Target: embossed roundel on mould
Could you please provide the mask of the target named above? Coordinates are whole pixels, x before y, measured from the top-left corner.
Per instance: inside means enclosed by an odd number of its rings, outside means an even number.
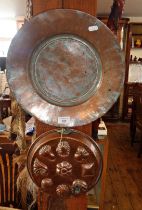
[[[12,41],[8,54],[7,63],[7,77],[9,85],[17,100],[25,110],[45,123],[56,126],[64,126],[69,127],[83,125],[95,120],[107,112],[114,103],[118,97],[124,80],[124,59],[118,42],[110,30],[100,21],[95,17],[80,11],[65,9],[55,9],[38,15],[34,17],[22,27]]]

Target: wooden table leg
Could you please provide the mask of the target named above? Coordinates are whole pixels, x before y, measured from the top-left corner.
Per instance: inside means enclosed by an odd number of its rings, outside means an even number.
[[[66,200],[66,202],[67,210],[87,210],[87,196],[85,195],[80,195],[82,196],[73,197]]]
[[[87,210],[87,197],[86,195],[76,196],[78,197],[73,197],[66,199],[61,199],[49,196],[47,193],[43,193],[42,191],[39,191],[38,198],[38,210]]]

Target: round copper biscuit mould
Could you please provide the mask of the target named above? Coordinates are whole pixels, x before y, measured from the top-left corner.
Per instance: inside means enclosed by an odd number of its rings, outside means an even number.
[[[34,183],[42,190],[53,196],[63,198],[61,197],[76,196],[88,192],[98,181],[102,171],[102,156],[99,149],[97,145],[93,139],[87,135],[79,131],[72,129],[55,129],[45,133],[38,137],[36,141],[32,144],[29,150],[27,160],[27,165],[29,173]]]

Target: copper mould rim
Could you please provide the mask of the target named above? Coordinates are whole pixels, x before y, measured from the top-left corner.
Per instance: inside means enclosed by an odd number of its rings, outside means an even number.
[[[85,144],[87,148],[90,149],[91,152],[94,153],[95,158],[98,164],[97,173],[97,177],[94,177],[93,184],[93,186],[96,185],[100,178],[102,173],[103,163],[102,156],[99,148],[97,144],[91,137],[84,133],[77,130],[71,129],[69,134],[64,134],[63,137],[62,141],[66,141],[70,143],[70,141],[83,143],[84,146]],[[56,142],[60,142],[60,134],[59,129],[53,129],[53,130],[46,132],[39,136],[30,147],[27,156],[27,168],[29,173],[31,177],[35,184],[37,182],[36,179],[36,178],[33,174],[32,167],[34,163],[33,162],[38,151],[39,154],[39,150],[45,146],[49,141],[49,145],[52,145],[53,147],[55,141]],[[58,162],[62,161],[65,159],[59,158]],[[91,185],[88,190],[89,190],[93,187]],[[76,138],[75,136],[76,134]],[[53,141],[53,144],[52,143]]]
[[[38,147],[45,143],[47,140],[48,138],[48,141],[51,141],[58,138],[61,138],[61,131],[62,133],[61,129],[52,129],[52,130],[42,133],[41,135],[37,137],[30,147],[28,151],[28,155],[26,156],[30,155],[32,149],[33,151],[35,147],[36,150],[38,150]],[[69,129],[69,131],[66,127],[65,131],[66,130],[70,133],[68,134],[63,134],[62,138],[71,138],[77,141],[80,141],[87,145],[87,142],[84,140],[89,140],[87,141],[94,145],[95,150],[96,150],[99,154],[100,152],[99,157],[101,157],[101,153],[98,145],[90,136],[78,130],[73,129]],[[92,153],[93,151],[91,147],[90,150],[92,150]],[[42,138],[42,143],[41,141]]]
[[[99,167],[100,167],[97,178],[94,183],[96,185],[98,182],[101,176],[103,167],[103,163],[102,156],[100,152],[99,148],[96,147],[96,145],[94,145],[95,153],[97,153],[96,158],[98,162]],[[33,166],[32,156],[33,155],[29,153],[33,153],[33,147],[29,149],[27,159],[27,168],[30,175],[33,181],[35,182],[35,180],[32,174],[31,167],[32,164]],[[63,141],[67,141],[67,140],[76,142],[80,142],[77,139],[69,137],[65,137],[64,136]],[[59,141],[59,137],[54,137],[56,138],[48,139],[49,143],[53,141]],[[47,142],[45,142],[39,145],[40,147],[44,146]],[[89,188],[89,189],[90,190],[92,187]],[[85,145],[87,146],[86,143]],[[37,147],[36,149],[38,150]]]
[[[73,127],[87,124],[95,120],[105,114],[111,107],[117,99],[123,86],[125,67],[123,54],[117,41],[110,30],[100,21],[94,17],[81,11],[65,9],[55,9],[38,15],[34,17],[22,27],[13,40],[9,49],[7,60],[7,77],[9,85],[19,104],[29,113],[37,118],[44,123],[61,127]]]

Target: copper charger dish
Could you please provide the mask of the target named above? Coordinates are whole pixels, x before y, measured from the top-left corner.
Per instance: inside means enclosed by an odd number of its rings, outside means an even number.
[[[105,114],[111,107],[117,99],[123,86],[125,65],[124,64],[124,58],[118,42],[110,30],[100,21],[95,17],[80,11],[65,9],[55,9],[38,15],[34,17],[21,28],[12,41],[9,50],[7,60],[7,77],[9,85],[19,104],[29,113],[45,123],[56,126],[67,127],[79,126],[87,124],[95,120]]]

